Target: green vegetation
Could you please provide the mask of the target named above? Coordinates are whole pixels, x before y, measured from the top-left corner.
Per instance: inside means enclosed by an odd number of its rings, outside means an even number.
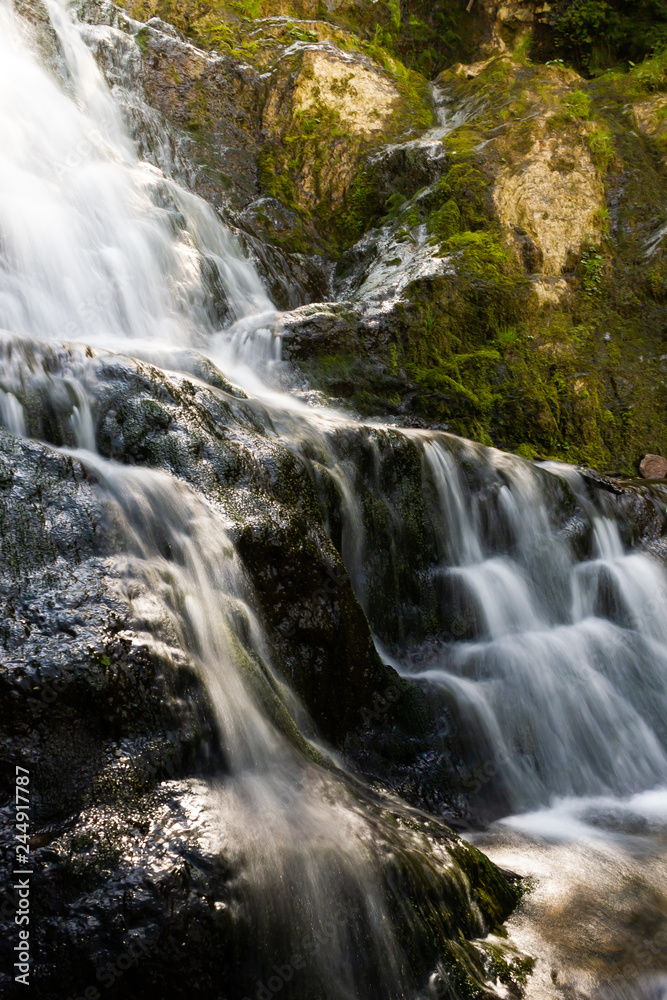
[[[425,192],[414,191],[401,177],[402,188],[385,198],[371,169],[358,176],[352,191],[356,223],[355,238],[375,223],[392,224],[398,239],[410,240],[413,227],[425,222],[435,247],[456,268],[456,276],[416,281],[407,291],[408,301],[384,361],[370,366],[361,358],[321,357],[310,366],[311,377],[335,395],[346,396],[362,413],[409,413],[478,440],[514,450],[528,458],[553,457],[631,474],[644,451],[667,451],[663,332],[667,307],[667,253],[660,247],[647,263],[644,249],[667,201],[667,181],[662,164],[667,144],[634,135],[627,119],[628,90],[646,100],[659,79],[655,57],[622,73],[614,71],[587,83],[560,65],[511,68],[510,60],[500,58],[474,80],[463,81],[450,74],[448,84],[456,101],[485,96],[478,113],[445,138],[449,164],[438,181]],[[613,215],[605,204],[594,212],[599,236],[590,236],[567,267],[568,293],[563,300],[541,305],[536,299],[513,240],[499,225],[490,191],[503,164],[521,170],[525,155],[539,137],[586,146],[608,190],[615,191],[618,170],[626,178],[622,205]],[[554,168],[567,173],[573,165],[554,159]],[[543,127],[536,118],[537,109],[549,112]],[[667,113],[655,115],[658,129]]]
[[[475,110],[443,140],[446,157],[440,176],[428,181],[409,161],[395,171],[373,155],[381,144],[418,134],[433,123],[426,77],[463,55],[480,8],[467,15],[464,1],[434,7],[388,0],[369,8],[342,4],[335,12],[301,0],[138,0],[132,10],[139,18],[159,14],[201,45],[215,47],[264,71],[290,43],[328,39],[342,49],[360,51],[382,68],[400,92],[394,116],[373,139],[352,130],[331,101],[313,91],[312,102],[276,125],[257,156],[260,188],[292,210],[294,223],[276,231],[268,217],[263,224],[267,239],[285,253],[322,254],[346,271],[348,249],[375,226],[390,226],[396,245],[409,249],[425,231],[434,254],[447,259],[447,274],[413,282],[382,351],[369,359],[364,349],[314,358],[306,364],[311,378],[333,395],[345,397],[361,412],[404,414],[534,457],[557,457],[631,473],[643,451],[666,451],[663,329],[667,329],[667,256],[660,242],[648,257],[667,199],[667,0],[560,0],[533,34],[519,31],[509,49],[469,80],[452,68],[438,78],[454,103]],[[582,245],[572,246],[562,276],[550,272],[560,291],[540,300],[534,292],[544,260],[533,232],[501,226],[493,193],[499,176],[520,174],[536,147],[553,149],[549,168],[565,179],[590,157],[600,194]],[[202,82],[188,89],[189,128],[200,138],[211,128],[210,99]],[[351,84],[343,73],[338,84],[341,98]],[[136,43],[145,51],[149,37],[140,30]],[[403,249],[384,263],[400,267]]]
[[[582,252],[581,259],[581,267],[583,274],[583,279],[582,283],[584,291],[590,296],[599,293],[604,273],[604,260],[602,255],[596,247],[592,246],[586,246]]]
[[[663,49],[667,44],[667,0],[559,0],[550,14],[549,25],[557,53],[592,75],[623,62],[637,63],[655,51]]]
[[[362,48],[370,53],[378,51],[411,70],[431,79],[466,48],[465,31],[465,0],[441,0],[435,6],[424,0],[412,0],[410,12],[402,12],[399,0],[384,0],[372,5],[345,5],[333,9],[322,0],[310,4],[304,0],[172,0],[134,0],[127,5],[132,16],[144,21],[155,15],[172,24],[200,45],[234,53],[251,53],[262,46],[255,40],[247,39],[243,24],[255,20],[287,15],[295,20],[314,19],[331,26],[332,30],[341,29],[347,46]],[[292,37],[303,41],[314,40],[307,30],[292,25]]]

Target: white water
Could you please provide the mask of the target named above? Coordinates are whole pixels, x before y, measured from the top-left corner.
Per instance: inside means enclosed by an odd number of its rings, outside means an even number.
[[[0,12],[0,322],[4,365],[0,375],[0,420],[12,433],[25,434],[29,422],[20,401],[25,384],[40,382],[70,423],[71,440],[98,471],[123,539],[125,572],[154,594],[153,614],[170,620],[183,648],[191,649],[215,703],[233,778],[219,794],[227,830],[246,862],[247,887],[260,919],[262,893],[282,902],[279,922],[317,925],[339,906],[352,907],[356,923],[341,926],[315,974],[335,999],[358,996],[359,984],[345,962],[361,926],[371,942],[367,963],[378,970],[378,993],[399,994],[401,959],[392,937],[367,828],[344,789],[319,768],[304,765],[243,675],[238,657],[253,659],[251,673],[276,694],[285,712],[298,715],[301,709],[272,669],[241,567],[215,511],[166,474],[116,468],[94,456],[94,367],[81,355],[59,376],[30,357],[30,341],[74,341],[151,360],[168,368],[186,364],[180,349],[195,348],[215,360],[229,376],[260,397],[277,435],[304,460],[316,482],[333,481],[340,496],[341,550],[361,600],[366,604],[369,546],[351,440],[363,436],[374,450],[374,489],[381,479],[385,440],[333,411],[317,412],[265,385],[264,375],[280,352],[272,331],[273,308],[256,274],[210,207],[156,167],[139,161],[122,117],[79,30],[56,0],[46,4],[60,39],[64,81],[50,75],[30,52],[6,1],[2,0]],[[436,497],[432,520],[439,560],[431,577],[443,600],[460,602],[460,633],[422,649],[394,649],[400,670],[442,697],[457,726],[469,791],[494,814],[523,813],[514,826],[539,837],[556,827],[575,839],[589,829],[579,814],[592,796],[615,802],[621,797],[645,795],[667,782],[663,709],[667,703],[667,587],[663,569],[644,554],[626,554],[615,522],[579,496],[595,535],[589,557],[580,562],[550,522],[544,482],[527,464],[478,449],[468,457],[494,482],[493,502],[468,487],[456,451],[445,436],[410,433],[404,441],[422,454],[424,487]],[[581,493],[577,475],[563,468],[548,471]],[[221,295],[228,328],[219,328]]]
[[[260,623],[253,610],[252,588],[225,530],[222,515],[186,485],[159,471],[122,467],[86,453],[78,454],[96,473],[109,500],[116,543],[123,552],[116,565],[139,628],[139,639],[163,656],[181,658],[184,650],[202,675],[218,719],[230,776],[216,790],[220,823],[220,846],[223,856],[242,873],[240,888],[259,941],[286,959],[301,950],[305,932],[318,932],[333,924],[333,931],[326,934],[326,947],[311,956],[307,976],[328,997],[353,999],[362,986],[350,967],[360,934],[368,941],[365,963],[372,969],[379,989],[391,996],[401,991],[401,954],[394,942],[379,868],[370,843],[371,832],[342,783],[323,769],[306,762],[283,733],[303,711],[272,665]]]
[[[64,53],[67,88],[52,78],[26,50],[8,5],[0,6],[0,134],[7,137],[0,151],[0,328],[4,328],[2,379],[10,386],[44,389],[50,405],[65,414],[80,460],[95,471],[113,523],[117,570],[142,638],[163,656],[187,657],[204,678],[217,718],[230,777],[217,789],[222,855],[239,870],[239,891],[259,944],[247,990],[258,990],[264,955],[286,960],[303,949],[304,935],[320,933],[327,945],[310,954],[306,976],[323,998],[354,1000],[359,994],[397,996],[403,992],[403,956],[394,939],[380,865],[372,847],[372,832],[340,779],[329,774],[333,758],[316,767],[293,748],[294,720],[305,716],[302,707],[272,667],[261,626],[252,610],[252,591],[224,527],[223,515],[167,473],[115,465],[97,457],[90,399],[95,367],[81,352],[66,353],[68,375],[54,375],[56,353],[35,355],[27,342],[70,340],[159,359],[168,365],[176,349],[215,343],[213,299],[206,276],[213,270],[235,324],[217,344],[242,365],[249,334],[262,335],[261,317],[274,311],[257,277],[211,209],[154,168],[139,162],[98,68],[77,27],[56,0],[46,1]],[[0,417],[12,433],[25,432],[23,408],[9,388],[2,391]],[[256,317],[246,331],[244,316]],[[302,743],[309,756],[320,752]]]

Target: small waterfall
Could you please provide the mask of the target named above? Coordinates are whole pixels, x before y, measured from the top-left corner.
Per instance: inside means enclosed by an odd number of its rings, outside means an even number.
[[[26,434],[26,427],[23,407],[14,394],[10,391],[0,390],[0,424],[12,433],[21,436]]]
[[[305,930],[327,943],[309,954],[304,984],[295,969],[297,996],[310,989],[328,1000],[352,1000],[360,995],[379,998],[401,995],[405,970],[400,949],[395,941],[379,859],[375,855],[374,834],[335,770],[333,757],[317,767],[296,750],[305,747],[294,720],[305,713],[272,666],[261,625],[254,612],[252,589],[224,526],[223,517],[192,490],[164,473],[141,468],[124,468],[84,452],[81,459],[94,470],[109,508],[122,587],[126,590],[141,637],[149,645],[157,644],[162,655],[186,653],[204,679],[218,719],[229,774],[217,790],[221,852],[241,872],[239,890],[261,948],[246,957],[250,989],[271,953],[284,961],[303,950]],[[359,939],[368,942],[362,954],[355,945]],[[321,752],[309,746],[308,756],[321,756]]]
[[[581,476],[567,467],[533,468],[526,462],[442,435],[408,432],[406,446],[421,450],[423,495],[432,499],[424,508],[433,545],[419,560],[415,553],[415,574],[425,575],[437,600],[437,622],[425,632],[407,623],[392,636],[383,633],[384,608],[367,604],[367,610],[383,644],[392,650],[392,664],[426,688],[453,719],[462,754],[462,792],[478,797],[477,806],[493,814],[517,812],[548,803],[552,796],[629,794],[667,781],[667,734],[663,712],[667,696],[667,577],[661,564],[647,554],[626,551],[613,512],[589,500]],[[554,517],[555,511],[574,507],[587,536],[588,553],[578,553],[574,536],[566,530],[567,517]],[[367,511],[390,506],[390,497],[377,494],[378,472],[367,478],[376,491]],[[373,553],[356,554],[353,568],[371,565]],[[388,564],[378,591],[388,592],[383,583],[395,572]],[[403,610],[399,601],[391,611],[400,620]],[[401,513],[394,507],[394,523]]]

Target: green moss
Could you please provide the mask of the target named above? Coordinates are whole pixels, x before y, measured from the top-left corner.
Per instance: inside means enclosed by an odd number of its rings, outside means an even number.
[[[505,943],[501,944],[495,942],[485,941],[480,944],[481,949],[489,957],[491,964],[491,974],[499,982],[508,987],[513,988],[513,992],[519,992],[526,984],[535,967],[535,959],[529,956],[520,954]]]
[[[339,211],[330,215],[327,221],[329,230],[333,237],[338,252],[354,244],[374,222],[385,216],[390,204],[380,194],[374,175],[374,167],[369,164],[359,170],[351,184],[344,202]],[[396,206],[395,196],[394,199],[392,208]]]
[[[587,144],[593,160],[597,167],[602,173],[606,172],[614,157],[614,147],[612,134],[608,126],[604,123],[596,123],[593,129],[586,133],[586,138]]]
[[[471,845],[464,842],[452,851],[453,856],[467,876],[481,912],[490,930],[500,927],[507,917],[514,909],[521,898],[523,891],[520,885],[510,883],[493,863],[481,852]]]
[[[594,295],[599,293],[604,273],[604,258],[597,247],[588,245],[582,251],[580,264],[583,274],[583,288],[587,295]]]
[[[267,143],[260,152],[258,159],[258,176],[263,191],[272,197],[276,198],[292,209],[298,210],[294,180],[292,176],[282,168],[282,151],[276,146]]]
[[[572,118],[580,120],[591,118],[591,100],[589,95],[582,90],[576,89],[570,93],[563,103],[563,108]]]
[[[440,208],[435,210],[431,215],[428,222],[430,231],[441,241],[445,241],[450,239],[455,235],[461,232],[462,226],[462,219],[461,212],[455,199],[450,197]]]
[[[489,181],[479,168],[474,157],[467,156],[456,160],[439,182],[436,194],[436,204],[427,221],[430,230],[438,237],[441,225],[448,214],[450,221],[453,215],[453,206],[449,208],[444,219],[442,212],[447,202],[452,201],[458,209],[458,225],[455,231],[466,230],[473,230],[484,227],[490,223],[492,218],[489,203]]]
[[[517,36],[512,52],[512,57],[513,61],[522,63],[526,65],[530,65],[530,53],[533,43],[533,34],[532,29],[528,29]]]
[[[144,54],[148,51],[148,46],[149,32],[147,28],[143,27],[136,33],[134,37],[137,45]]]
[[[449,238],[444,245],[444,249],[449,252],[461,253],[464,266],[469,273],[490,280],[500,280],[509,259],[508,252],[496,233],[478,230],[474,231],[459,232]]]
[[[351,132],[336,109],[318,100],[312,105],[296,113],[288,130],[279,139],[265,145],[259,156],[259,177],[263,191],[280,200],[293,210],[310,216],[329,253],[334,256],[357,240],[370,225],[387,214],[394,215],[405,196],[398,194],[379,197],[372,164],[363,167],[365,154],[375,146],[372,141]],[[432,124],[433,114],[427,82],[385,54],[383,58],[394,78],[401,96],[396,112],[387,124],[383,140],[390,140],[406,132],[422,130]],[[331,190],[331,165],[339,156],[346,161],[357,159],[360,167],[347,191]],[[352,74],[337,81],[339,92],[344,93],[352,78]]]

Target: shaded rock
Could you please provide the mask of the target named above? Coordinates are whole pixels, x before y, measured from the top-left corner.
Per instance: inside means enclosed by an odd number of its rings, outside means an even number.
[[[286,310],[295,309],[304,304],[325,301],[333,296],[331,290],[333,264],[318,254],[294,251],[296,247],[309,252],[318,238],[313,226],[275,198],[260,197],[232,219],[238,228],[238,237],[248,256],[254,262],[277,307]]]
[[[473,0],[467,6],[478,56],[490,56],[507,52],[531,29],[544,23],[551,8],[551,4],[538,0]]]
[[[305,306],[279,317],[276,332],[281,336],[283,356],[289,360],[306,361],[322,355],[345,354],[356,354],[363,350],[365,341],[361,334],[359,315],[350,304],[343,302],[336,303],[322,303]]]

